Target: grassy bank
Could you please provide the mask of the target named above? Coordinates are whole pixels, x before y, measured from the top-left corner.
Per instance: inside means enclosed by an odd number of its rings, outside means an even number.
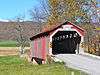
[[[65,65],[61,64],[53,64],[47,65],[49,64],[43,65],[34,65],[30,63],[29,63],[23,59],[22,59],[17,56],[2,56],[4,57],[0,57],[0,75],[71,75],[72,72],[74,72],[74,75],[86,75],[84,73],[80,74],[80,71],[78,70],[70,69],[63,66]]]

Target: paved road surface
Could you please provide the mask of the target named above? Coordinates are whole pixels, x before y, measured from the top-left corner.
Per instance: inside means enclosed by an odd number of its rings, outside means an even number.
[[[66,63],[66,66],[68,66],[72,68],[78,69],[86,72],[90,74],[88,75],[100,75],[100,59],[99,59],[92,57],[83,55],[71,54],[59,54],[55,56],[57,57],[55,58],[58,58],[62,60]]]

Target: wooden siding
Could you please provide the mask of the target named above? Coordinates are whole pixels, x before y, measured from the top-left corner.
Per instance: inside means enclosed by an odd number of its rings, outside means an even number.
[[[34,53],[34,41],[31,41],[30,47],[31,45],[30,52],[30,57],[33,57]]]
[[[49,53],[49,47],[50,37],[48,35],[46,38],[46,55],[50,54]]]
[[[45,59],[46,55],[46,41],[45,37],[42,37],[42,58]]]
[[[33,41],[31,41],[31,51],[30,49],[31,53],[31,57],[35,57],[43,59],[46,59],[46,56],[49,52],[49,37],[44,37],[37,39]]]
[[[37,53],[38,47],[37,40],[34,40],[34,58],[36,56],[37,58]]]
[[[41,38],[37,40],[38,48],[37,52],[37,56],[38,58],[42,58],[42,53],[41,55],[42,50],[41,52],[42,47],[41,42]]]

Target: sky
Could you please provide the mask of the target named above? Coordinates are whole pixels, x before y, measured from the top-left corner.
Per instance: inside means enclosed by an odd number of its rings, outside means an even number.
[[[10,20],[15,18],[17,16],[23,15],[21,16],[25,15],[26,19],[29,20],[30,19],[30,15],[29,10],[33,8],[33,7],[38,5],[40,3],[38,1],[40,0],[0,0],[0,20],[9,20],[10,18]]]
[[[39,6],[39,1],[41,0],[0,0],[0,20],[11,20],[15,18],[16,16],[20,16],[21,14],[21,16],[25,15],[26,19],[25,17],[26,20],[30,20],[31,16],[30,18],[30,14],[29,10],[37,6]],[[99,1],[99,4],[100,2],[100,0],[96,0]],[[98,5],[100,8],[100,4]]]

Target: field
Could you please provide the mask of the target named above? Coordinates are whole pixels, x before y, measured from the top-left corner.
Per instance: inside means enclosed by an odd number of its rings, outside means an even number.
[[[54,64],[51,64],[47,65],[49,64],[43,65],[34,65],[30,63],[29,63],[24,59],[18,57],[20,56],[1,56],[0,59],[0,75],[72,75],[73,72],[74,74],[75,75],[86,75],[82,72],[81,72],[78,70],[71,69],[66,67],[62,64],[56,64],[58,63]]]
[[[19,44],[15,41],[11,40],[0,40],[0,47],[17,47],[18,45]],[[28,44],[27,42],[26,47],[29,47],[29,43]]]
[[[0,40],[0,47],[16,47],[17,46],[17,42],[15,41],[10,40],[4,41],[5,40]]]

